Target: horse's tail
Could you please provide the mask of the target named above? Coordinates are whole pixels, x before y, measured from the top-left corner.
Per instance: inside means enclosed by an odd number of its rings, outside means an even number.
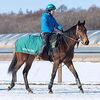
[[[12,72],[14,69],[17,62],[17,58],[15,53],[14,55],[10,65],[8,69],[8,73]]]

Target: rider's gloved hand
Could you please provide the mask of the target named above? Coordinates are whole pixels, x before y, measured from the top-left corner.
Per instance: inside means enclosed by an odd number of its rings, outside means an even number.
[[[61,32],[64,33],[64,30],[62,28]]]
[[[61,30],[59,30],[59,34],[63,34],[64,33],[63,29]]]

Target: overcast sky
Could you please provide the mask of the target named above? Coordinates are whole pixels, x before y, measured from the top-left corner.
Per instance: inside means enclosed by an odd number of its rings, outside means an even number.
[[[86,9],[93,5],[97,5],[95,6],[100,7],[100,0],[0,0],[0,13],[8,12],[15,11],[13,12],[18,12],[21,7],[22,11],[26,11],[26,9],[33,10],[31,11],[36,11],[40,9],[45,9],[46,5],[50,3],[52,3],[57,7],[58,7],[63,4],[67,6],[68,9],[72,8],[76,8],[80,7],[84,9],[86,8]]]

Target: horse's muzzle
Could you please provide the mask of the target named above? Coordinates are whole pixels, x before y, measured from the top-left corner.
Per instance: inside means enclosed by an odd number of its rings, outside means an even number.
[[[89,41],[88,39],[85,43],[85,45],[89,45]]]
[[[88,40],[84,42],[82,41],[81,43],[84,45],[89,45],[89,40]]]

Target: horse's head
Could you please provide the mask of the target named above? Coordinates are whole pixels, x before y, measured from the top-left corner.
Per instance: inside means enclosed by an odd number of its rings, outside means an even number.
[[[85,21],[81,23],[82,22],[78,21],[76,29],[76,32],[77,38],[81,40],[82,42],[82,44],[87,45],[89,44],[89,40],[87,36],[87,30],[85,26]]]

